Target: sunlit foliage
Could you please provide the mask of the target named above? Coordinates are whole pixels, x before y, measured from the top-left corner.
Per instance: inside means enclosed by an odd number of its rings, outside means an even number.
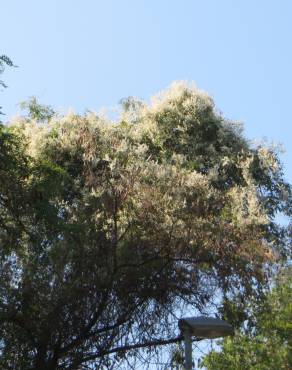
[[[243,137],[241,125],[226,119],[216,109],[213,101],[207,94],[183,83],[176,83],[154,98],[150,104],[133,99],[123,100],[120,117],[114,122],[92,113],[60,116],[48,107],[38,106],[35,99],[26,105],[29,114],[1,127],[0,146],[0,240],[1,250],[0,273],[1,367],[7,369],[77,369],[82,363],[97,368],[109,366],[124,360],[136,350],[175,336],[178,311],[187,306],[195,312],[204,311],[212,302],[221,307],[221,298],[226,302],[258,294],[266,280],[270,265],[286,254],[286,230],[275,223],[275,216],[280,212],[291,214],[291,188],[284,180],[277,152],[272,148],[252,145]]]
[[[265,370],[292,369],[292,276],[291,267],[281,272],[271,290],[264,298],[259,301],[250,302],[250,308],[251,314],[248,322],[239,330],[234,338],[229,338],[224,341],[221,352],[211,351],[202,363],[207,370]]]

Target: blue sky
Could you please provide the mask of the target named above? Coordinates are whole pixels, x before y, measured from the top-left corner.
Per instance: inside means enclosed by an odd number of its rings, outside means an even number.
[[[41,102],[62,109],[72,107],[81,114],[86,108],[97,111],[104,106],[113,106],[122,98],[130,95],[147,99],[153,94],[166,87],[174,80],[184,80],[195,81],[198,87],[207,91],[214,97],[217,106],[226,117],[244,122],[247,136],[251,138],[263,138],[284,144],[287,153],[282,156],[287,177],[292,182],[291,114],[292,60],[292,2],[288,0],[85,0],[29,0],[21,1],[12,0],[1,3],[1,54],[8,54],[19,67],[5,71],[3,78],[10,88],[0,93],[1,104],[8,117],[18,111],[17,103],[33,95],[37,96]]]

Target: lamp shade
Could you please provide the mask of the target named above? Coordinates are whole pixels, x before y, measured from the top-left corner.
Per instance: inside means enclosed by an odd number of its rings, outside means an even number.
[[[202,317],[197,317],[183,318],[179,320],[178,324],[182,334],[187,330],[192,336],[199,338],[206,339],[210,339],[232,335],[234,332],[232,326],[228,323],[220,319],[201,316]]]

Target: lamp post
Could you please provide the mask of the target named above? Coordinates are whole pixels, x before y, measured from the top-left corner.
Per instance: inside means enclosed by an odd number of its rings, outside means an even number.
[[[228,323],[222,320],[215,318],[206,317],[200,316],[202,317],[197,317],[183,318],[179,320],[178,324],[184,339],[185,345],[185,370],[192,370],[192,337],[196,337],[197,340],[206,339],[212,339],[220,337],[228,336],[233,334],[233,330],[232,326]]]

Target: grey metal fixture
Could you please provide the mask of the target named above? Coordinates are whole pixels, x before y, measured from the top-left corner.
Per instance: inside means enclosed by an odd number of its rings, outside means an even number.
[[[192,370],[192,337],[196,337],[196,340],[208,339],[212,339],[225,336],[232,335],[234,331],[231,325],[223,320],[215,318],[200,316],[202,317],[195,317],[183,318],[179,320],[178,324],[182,334],[184,338],[185,346],[185,370]]]

